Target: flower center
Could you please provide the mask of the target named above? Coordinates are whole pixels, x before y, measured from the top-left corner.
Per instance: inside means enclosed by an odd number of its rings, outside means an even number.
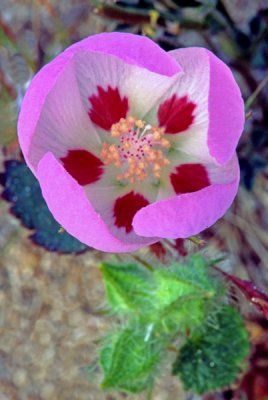
[[[102,146],[101,156],[105,165],[113,165],[119,168],[120,172],[116,177],[117,181],[134,183],[138,181],[142,181],[149,175],[158,180],[161,175],[161,170],[170,163],[166,156],[167,151],[170,147],[170,142],[164,136],[164,128],[154,127],[145,123],[146,122],[130,116],[126,118],[121,118],[119,122],[112,125],[111,130],[111,136],[115,139],[115,143],[111,144],[105,142]]]

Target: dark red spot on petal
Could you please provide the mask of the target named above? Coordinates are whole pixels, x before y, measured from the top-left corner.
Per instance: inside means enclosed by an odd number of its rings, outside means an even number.
[[[119,198],[115,202],[114,207],[114,211],[115,225],[119,228],[124,227],[127,233],[131,232],[132,228],[132,222],[135,215],[139,210],[149,204],[148,200],[141,195],[136,193],[133,192],[133,191]]]
[[[176,172],[171,174],[170,177],[171,183],[174,189],[177,194],[190,193],[197,191],[210,185],[209,177],[206,170],[204,166],[200,164],[184,164],[176,167]]]
[[[159,125],[165,128],[165,133],[175,134],[187,130],[194,121],[194,117],[193,113],[197,105],[187,99],[189,98],[186,96],[179,98],[174,94],[172,97],[164,101],[159,107],[158,111],[158,115]]]
[[[79,184],[83,186],[94,182],[100,179],[103,171],[103,164],[101,160],[91,153],[85,150],[70,150],[67,155],[61,159],[66,170]]]
[[[91,108],[88,113],[90,118],[92,122],[101,128],[105,130],[110,130],[112,125],[120,120],[120,118],[125,118],[128,110],[128,101],[127,97],[121,97],[118,88],[112,88],[109,86],[107,90],[105,90],[99,86],[97,88],[98,92],[97,95],[92,95],[89,99],[91,104]]]

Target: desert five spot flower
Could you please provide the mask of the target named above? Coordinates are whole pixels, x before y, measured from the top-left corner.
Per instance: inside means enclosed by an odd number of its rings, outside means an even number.
[[[161,238],[183,238],[197,233],[209,226],[224,214],[232,202],[237,191],[239,174],[235,149],[243,128],[244,120],[243,103],[240,92],[228,67],[208,50],[201,48],[180,49],[166,53],[148,38],[124,33],[109,33],[92,36],[70,47],[39,72],[32,82],[23,102],[19,120],[19,138],[26,161],[39,180],[44,197],[53,215],[66,230],[84,243],[101,250],[119,252],[130,251],[155,242]]]

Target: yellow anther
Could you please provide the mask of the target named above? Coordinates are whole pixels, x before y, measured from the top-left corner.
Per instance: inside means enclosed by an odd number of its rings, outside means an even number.
[[[170,164],[170,161],[166,158],[164,158],[163,161],[163,166],[166,166]]]
[[[146,157],[148,161],[152,161],[156,160],[157,156],[155,151],[151,149],[147,152],[146,153]]]
[[[159,131],[155,131],[153,134],[153,136],[155,140],[159,140],[161,137],[161,133]]]
[[[136,126],[141,129],[144,128],[145,124],[144,121],[140,120],[137,120],[135,123]]]
[[[162,138],[161,141],[161,145],[165,148],[170,148],[171,144],[170,143],[167,139]]]
[[[156,150],[155,153],[155,155],[157,159],[161,159],[163,156],[163,154],[161,150]]]
[[[160,165],[156,163],[157,164],[154,164],[153,168],[154,172],[160,171],[161,170],[161,166]]]
[[[131,148],[131,142],[126,142],[122,145],[127,149]]]
[[[136,120],[134,117],[129,116],[127,119],[127,120],[129,123],[134,125],[134,124]]]
[[[150,151],[150,147],[148,145],[144,145],[143,148],[144,153],[148,153]]]
[[[116,146],[114,144],[110,145],[106,143],[103,143],[101,152],[101,156],[103,160],[104,164],[108,165],[110,164],[114,164],[115,166],[120,167],[121,165],[120,155],[118,150]]]

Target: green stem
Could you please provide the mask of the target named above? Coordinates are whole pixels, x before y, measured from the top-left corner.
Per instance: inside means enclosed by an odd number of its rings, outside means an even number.
[[[217,258],[208,262],[209,266],[215,266],[215,264],[217,264],[221,262],[226,260],[227,257],[226,256],[222,256],[222,257]]]
[[[204,240],[200,239],[199,238],[195,236],[191,236],[191,237],[186,238],[195,244],[200,246],[204,246],[206,243]]]
[[[151,264],[144,260],[140,257],[136,255],[132,255],[133,258],[141,264],[148,270],[151,272],[154,270],[153,266]]]
[[[253,93],[250,95],[245,104],[245,110],[248,111],[251,106],[252,106],[260,92],[261,92],[268,83],[268,74],[259,84]]]

